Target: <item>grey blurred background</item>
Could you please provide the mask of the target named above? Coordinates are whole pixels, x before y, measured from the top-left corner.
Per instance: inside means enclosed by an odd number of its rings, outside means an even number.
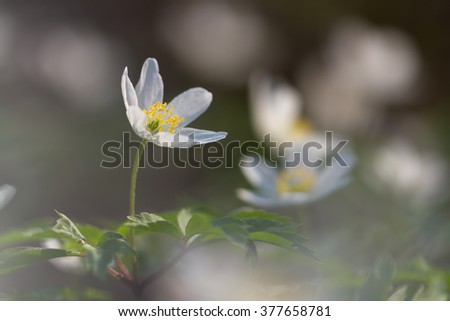
[[[446,1],[316,1],[269,0],[241,1],[200,0],[194,1],[28,1],[0,1],[0,183],[16,185],[17,195],[0,214],[0,233],[43,218],[54,217],[54,208],[81,222],[103,224],[126,217],[128,210],[129,169],[102,169],[101,145],[108,140],[120,140],[123,131],[132,131],[126,117],[120,90],[120,76],[127,65],[132,81],[137,81],[142,63],[149,56],[158,60],[165,87],[166,101],[190,87],[203,86],[215,95],[208,111],[194,123],[192,127],[229,132],[226,141],[256,139],[249,114],[248,79],[255,70],[266,70],[284,78],[299,89],[304,99],[303,113],[318,129],[335,131],[350,139],[359,159],[352,184],[319,204],[303,209],[310,225],[309,236],[313,248],[324,256],[337,258],[361,269],[370,265],[378,255],[389,252],[401,258],[422,255],[438,266],[449,267],[450,254],[448,250],[450,227],[447,174],[450,151],[450,94],[450,43],[447,32],[450,27],[450,4]],[[224,213],[244,204],[235,198],[235,189],[248,184],[237,169],[178,169],[172,166],[166,169],[143,169],[138,179],[137,210],[160,212],[199,203]],[[33,291],[50,283],[88,284],[113,289],[115,299],[126,297],[120,285],[64,274],[51,265],[40,265],[0,278],[0,292]],[[233,294],[182,294],[168,285],[157,298],[234,298]],[[301,276],[295,276],[292,265],[288,265],[295,280],[319,278],[313,268]],[[275,280],[281,284],[290,284],[288,280]],[[169,277],[165,284],[175,282]]]

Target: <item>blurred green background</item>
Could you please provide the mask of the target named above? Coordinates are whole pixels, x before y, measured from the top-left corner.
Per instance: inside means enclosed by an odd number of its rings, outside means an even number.
[[[33,221],[54,216],[53,209],[58,209],[77,221],[99,224],[124,218],[128,211],[129,169],[102,169],[101,145],[108,140],[120,140],[123,131],[132,131],[126,117],[120,90],[120,78],[124,67],[128,65],[131,80],[136,84],[142,63],[149,56],[158,60],[165,87],[166,101],[190,87],[201,86],[213,92],[214,100],[207,112],[194,123],[192,127],[229,132],[225,141],[259,139],[253,131],[248,96],[248,80],[253,71],[264,70],[284,78],[299,89],[304,99],[303,114],[319,130],[332,130],[349,139],[359,159],[350,185],[320,202],[300,209],[299,221],[304,222],[311,247],[324,262],[322,266],[302,258],[268,250],[256,272],[248,272],[234,251],[215,258],[208,254],[181,261],[176,269],[162,281],[155,299],[316,298],[349,299],[355,282],[354,275],[366,276],[377,258],[390,253],[400,264],[423,259],[438,269],[450,270],[450,225],[448,181],[448,159],[450,155],[450,41],[447,32],[450,28],[450,4],[446,1],[289,0],[233,1],[207,0],[199,1],[49,1],[2,0],[0,6],[0,184],[13,184],[18,193],[0,215],[0,233]],[[224,214],[243,204],[235,196],[235,188],[248,186],[237,165],[239,158],[236,154],[235,168],[214,170],[189,168],[145,169],[140,172],[137,190],[137,210],[159,212],[200,204]],[[83,276],[70,276],[47,263],[0,277],[0,292],[19,294],[62,284],[70,286],[90,285],[112,290],[115,300],[127,297],[120,285]],[[246,274],[245,291],[234,284]],[[213,278],[228,280],[214,286]],[[441,290],[448,295],[448,284]]]

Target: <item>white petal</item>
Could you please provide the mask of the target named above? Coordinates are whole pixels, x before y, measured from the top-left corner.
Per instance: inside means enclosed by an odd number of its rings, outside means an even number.
[[[349,183],[350,179],[349,177],[341,177],[340,179],[330,182],[326,185],[321,186],[321,188],[318,188],[313,191],[312,196],[312,197],[314,201],[329,195],[330,194],[335,191],[343,187]]]
[[[253,192],[249,190],[243,189],[238,189],[237,194],[238,198],[247,203],[254,206],[266,208],[273,208],[292,207],[307,203],[311,201],[311,197],[309,194],[301,193],[293,193],[287,194],[282,197],[271,197]]]
[[[163,83],[161,75],[159,73],[159,68],[156,59],[152,58],[148,58],[144,63],[141,72],[140,78],[138,83],[136,86],[136,92],[140,107],[145,109],[158,101],[162,103],[163,101]]]
[[[146,130],[146,116],[142,110],[138,107],[134,105],[133,105],[128,108],[126,113],[129,121],[133,129],[138,136],[144,139],[151,140],[152,140],[152,136],[150,132]]]
[[[270,132],[278,140],[287,140],[290,133],[301,114],[302,104],[302,99],[299,92],[293,87],[282,81],[271,78],[266,75],[255,75],[251,78],[250,85],[250,94],[252,117],[253,124],[258,134],[262,136]]]
[[[162,147],[177,148],[188,148],[193,146],[197,144],[192,140],[187,137],[182,136],[177,133],[163,132],[158,132],[154,137],[154,143]]]
[[[338,181],[342,179],[349,172],[356,162],[355,157],[352,152],[346,152],[341,154],[341,158],[342,157],[347,166],[340,166],[334,159],[331,166],[327,166],[322,169],[317,169],[316,185],[318,189],[322,188],[330,184],[333,184],[334,181]]]
[[[121,86],[124,103],[127,109],[131,106],[134,105],[134,106],[138,106],[138,101],[136,93],[130,80],[128,76],[128,70],[129,69],[125,68],[121,79]]]
[[[190,123],[194,120],[200,115],[205,112],[211,103],[212,99],[212,94],[208,91],[202,88],[196,87],[198,88],[192,88],[182,93],[173,99],[168,105],[173,105],[173,113],[178,116],[185,118],[180,124],[180,128],[184,127]]]
[[[251,184],[256,188],[261,190],[264,194],[269,195],[276,195],[276,186],[277,172],[276,168],[269,167],[265,160],[260,158],[258,163],[254,166],[249,167],[241,166],[241,170],[243,174],[249,182]],[[243,157],[240,163],[245,162],[247,157]]]
[[[253,206],[267,208],[271,208],[276,207],[278,202],[277,199],[267,197],[246,189],[238,189],[237,192],[237,197],[244,202]]]
[[[5,185],[0,186],[0,210],[4,208],[7,204],[14,196],[16,192],[16,190],[13,186],[5,184]]]
[[[314,200],[313,195],[310,193],[302,193],[298,192],[296,193],[287,193],[281,196],[280,198],[280,202],[281,202],[287,206],[296,206],[308,203]]]
[[[318,169],[316,181],[313,194],[315,200],[323,197],[328,195],[338,189],[348,184],[351,178],[347,175],[356,162],[355,157],[352,152],[346,152],[341,155],[343,159],[347,166],[342,166],[335,162],[330,166],[322,169]]]
[[[227,132],[221,132],[223,131],[218,132],[206,130],[197,129],[193,128],[181,128],[178,132],[181,136],[190,138],[190,139],[194,141],[198,144],[203,144],[216,141],[223,139],[227,136]]]
[[[227,136],[227,132],[218,132],[188,128],[183,128],[175,133],[161,132],[156,135],[155,142],[159,146],[175,148],[187,148],[191,147],[195,145],[203,144],[220,140]]]

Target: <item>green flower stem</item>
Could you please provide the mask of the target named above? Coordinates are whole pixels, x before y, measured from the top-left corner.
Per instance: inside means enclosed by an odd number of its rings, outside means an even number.
[[[130,210],[129,215],[134,218],[135,214],[135,196],[137,176],[139,167],[140,160],[145,149],[147,141],[144,139],[141,143],[141,145],[135,157],[132,169],[131,179],[130,194]],[[137,259],[138,258],[134,257],[132,265],[132,273],[133,279],[136,283],[138,278],[137,271]],[[135,251],[136,249],[135,231],[134,227],[131,227],[130,234],[130,244]]]

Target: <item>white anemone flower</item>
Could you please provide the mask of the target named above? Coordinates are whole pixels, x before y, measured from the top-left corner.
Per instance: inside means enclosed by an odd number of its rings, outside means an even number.
[[[294,133],[296,129],[308,132],[308,125],[300,120],[300,116],[302,111],[302,98],[299,92],[295,88],[280,80],[271,78],[268,75],[254,74],[250,81],[250,102],[253,126],[257,135],[262,138],[269,133],[277,140],[285,140]]]
[[[198,87],[189,89],[176,97],[169,103],[163,103],[163,82],[156,59],[148,58],[145,62],[142,68],[140,78],[135,88],[133,86],[128,76],[128,68],[125,68],[122,77],[121,85],[127,116],[132,127],[137,135],[146,140],[154,143],[160,146],[171,147],[182,147],[186,148],[198,144],[202,144],[216,141],[225,138],[227,134],[226,132],[218,132],[196,129],[185,127],[203,113],[209,106],[212,100],[212,94],[206,90]]]
[[[10,185],[6,184],[1,186],[0,187],[0,209],[1,211],[14,196],[16,192],[16,188]]]
[[[341,155],[346,165],[340,165],[334,160],[330,166],[323,166],[316,168],[308,167],[302,164],[294,167],[290,167],[278,168],[269,166],[264,160],[261,160],[254,166],[247,167],[241,166],[242,172],[251,185],[257,190],[238,189],[237,194],[238,198],[247,203],[253,206],[267,208],[290,207],[310,203],[322,198],[328,195],[347,184],[350,178],[348,174],[355,161],[352,153],[348,152]]]

